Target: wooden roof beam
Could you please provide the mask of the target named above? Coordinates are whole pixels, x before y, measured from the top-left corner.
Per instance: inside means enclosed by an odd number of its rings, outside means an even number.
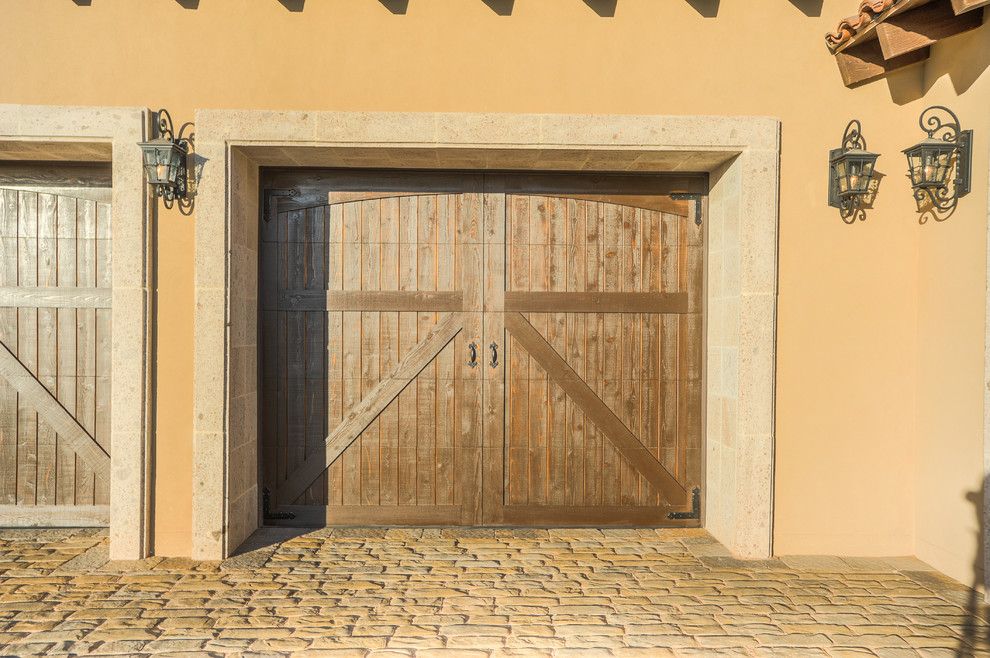
[[[952,6],[956,14],[963,14],[982,7],[990,6],[990,0],[951,0]]]
[[[941,39],[980,27],[984,18],[980,12],[971,12],[957,15],[952,6],[947,2],[938,2],[925,5],[908,12],[891,17],[876,27],[877,36],[884,59],[891,60],[909,53],[932,45]]]
[[[836,59],[844,84],[848,87],[853,87],[873,81],[884,77],[892,71],[921,62],[928,58],[930,54],[930,47],[925,47],[888,60],[884,57],[878,40],[872,40],[835,54]]]

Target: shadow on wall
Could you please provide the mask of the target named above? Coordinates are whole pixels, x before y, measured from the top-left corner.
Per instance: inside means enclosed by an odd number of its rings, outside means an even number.
[[[819,17],[821,16],[824,0],[790,0],[791,4],[797,8],[808,17]]]
[[[179,5],[186,9],[198,9],[200,0],[175,0]]]
[[[962,94],[970,89],[990,65],[990,23],[985,23],[981,28],[947,39],[932,46],[934,56],[921,64],[905,68],[888,75],[886,79],[892,101],[898,105],[905,105],[923,98],[943,76],[948,75],[957,95]],[[951,48],[952,57],[940,56],[939,49]]]
[[[400,15],[406,14],[408,10],[408,0],[379,0],[380,3],[389,11],[393,14]]]
[[[688,3],[702,16],[706,18],[712,18],[717,17],[719,9],[720,0],[687,0]]]
[[[976,655],[977,647],[990,648],[990,606],[987,598],[990,594],[990,586],[987,581],[990,576],[990,556],[986,553],[990,545],[989,531],[984,511],[988,509],[987,496],[990,496],[990,475],[985,477],[982,488],[966,494],[966,499],[973,504],[977,520],[977,550],[973,566],[974,580],[967,595],[966,606],[967,619],[959,629],[960,641],[955,655],[966,658]],[[979,589],[985,587],[985,596],[981,597]]]
[[[300,12],[304,10],[305,0],[278,0],[285,8],[291,12]]]
[[[617,0],[584,0],[585,3],[597,14],[601,17],[614,17],[615,15],[617,4]]]
[[[494,13],[500,16],[510,16],[512,13],[514,4],[514,0],[482,0]]]

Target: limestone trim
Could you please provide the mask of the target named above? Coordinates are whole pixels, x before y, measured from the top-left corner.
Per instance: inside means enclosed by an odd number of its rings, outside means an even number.
[[[151,405],[151,305],[150,286],[153,256],[149,248],[151,219],[138,142],[145,140],[149,130],[149,112],[146,108],[0,105],[0,146],[12,145],[11,151],[28,149],[36,159],[77,159],[81,152],[93,153],[92,161],[105,160],[108,150],[112,161],[112,275],[111,398],[110,557],[114,559],[139,559],[149,555],[148,463],[152,430]]]
[[[227,558],[258,525],[257,434],[257,276],[258,170],[263,166],[385,167],[581,171],[708,171],[711,175],[708,212],[705,526],[736,555],[747,558],[769,557],[772,552],[775,364],[780,121],[766,117],[304,112],[202,110],[197,113],[197,152],[205,163],[198,187],[196,218],[196,305],[194,361],[193,558]]]

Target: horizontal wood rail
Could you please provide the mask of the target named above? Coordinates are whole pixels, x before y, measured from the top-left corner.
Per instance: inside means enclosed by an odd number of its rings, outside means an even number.
[[[461,311],[463,307],[463,291],[343,291],[307,290],[287,290],[266,298],[265,310],[316,311],[395,312],[454,312]]]
[[[20,287],[0,287],[0,307],[55,308],[111,308],[111,288],[91,288],[55,287],[47,288],[18,286]]]
[[[637,313],[682,314],[688,312],[688,293],[610,293],[588,292],[510,292],[504,293],[504,307],[506,312],[601,313]]]

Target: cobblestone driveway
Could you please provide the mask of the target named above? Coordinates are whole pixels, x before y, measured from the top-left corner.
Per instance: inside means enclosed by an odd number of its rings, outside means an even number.
[[[106,563],[106,535],[92,531],[0,531],[0,653],[6,655],[203,653],[259,655],[406,656],[521,656],[821,655],[987,655],[988,611],[977,607],[971,592],[910,559],[791,558],[745,563],[733,559],[703,531],[587,530],[402,530],[352,529],[314,532],[266,546],[278,534],[274,529],[254,539],[259,548],[222,563],[156,558],[134,563]]]

